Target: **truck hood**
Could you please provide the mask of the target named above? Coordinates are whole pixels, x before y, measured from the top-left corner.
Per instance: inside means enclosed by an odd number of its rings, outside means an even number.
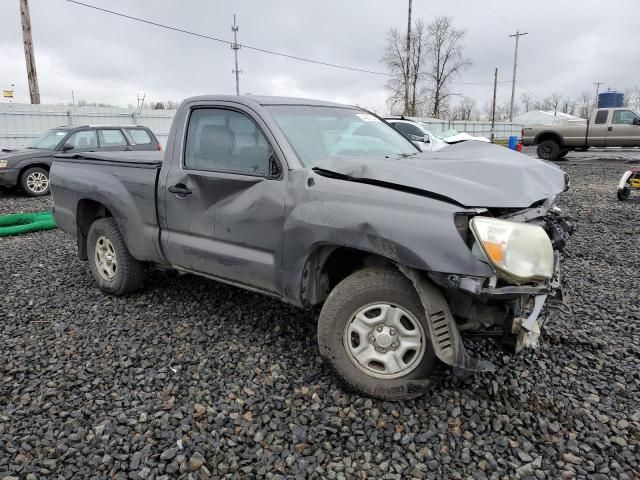
[[[4,160],[8,160],[12,163],[27,159],[35,158],[48,157],[54,155],[56,152],[52,150],[26,149],[8,151],[4,151],[0,152],[0,159]]]
[[[423,152],[406,158],[398,157],[336,157],[318,162],[314,169],[317,173],[347,180],[373,184],[384,187],[421,193],[468,207],[503,208],[526,208],[539,201],[563,192],[568,187],[568,175],[554,165],[499,146],[482,142],[461,142],[435,152]]]

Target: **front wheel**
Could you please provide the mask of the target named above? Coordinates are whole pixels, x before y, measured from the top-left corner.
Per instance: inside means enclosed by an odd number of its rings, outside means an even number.
[[[144,272],[143,264],[131,256],[115,220],[111,218],[101,218],[93,222],[88,232],[87,243],[88,259],[91,272],[100,289],[107,293],[115,295],[122,295],[136,290],[141,286]]]
[[[337,285],[329,295],[322,309],[318,325],[318,339],[320,352],[349,386],[369,395],[388,400],[396,400],[414,398],[422,394],[430,376],[436,368],[437,361],[431,341],[424,309],[412,283],[398,271],[388,268],[370,268],[355,272]]]
[[[50,190],[49,181],[49,173],[46,169],[39,167],[32,167],[23,172],[20,182],[22,190],[29,196],[43,196],[49,194]]]

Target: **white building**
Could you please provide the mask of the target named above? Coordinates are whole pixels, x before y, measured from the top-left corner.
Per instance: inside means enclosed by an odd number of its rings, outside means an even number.
[[[545,125],[554,124],[583,123],[587,121],[579,117],[560,112],[535,110],[524,113],[513,118],[513,122],[527,126],[540,124]]]

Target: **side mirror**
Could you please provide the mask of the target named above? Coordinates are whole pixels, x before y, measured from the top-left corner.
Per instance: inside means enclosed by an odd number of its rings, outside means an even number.
[[[74,148],[73,144],[67,143],[65,143],[62,148],[63,151],[66,151],[74,149]]]
[[[640,118],[636,117],[634,117],[633,120],[632,124],[637,126],[640,125]]]
[[[425,143],[430,143],[430,139],[429,135],[427,135],[425,134],[422,141]]]
[[[269,157],[268,161],[269,165],[269,178],[278,178],[280,175],[280,169],[274,153],[272,153]]]

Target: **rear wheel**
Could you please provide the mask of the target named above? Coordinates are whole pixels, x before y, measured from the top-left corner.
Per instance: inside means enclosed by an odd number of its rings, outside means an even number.
[[[545,160],[556,160],[559,156],[561,152],[560,147],[556,141],[552,140],[545,140],[538,145],[537,152],[538,157]]]
[[[24,171],[21,177],[21,188],[28,196],[43,196],[49,194],[50,189],[49,186],[49,173],[46,169],[39,167],[32,167]]]
[[[131,256],[117,225],[113,218],[100,218],[91,225],[87,239],[87,249],[90,269],[94,278],[100,289],[107,293],[118,295],[122,295],[136,290],[141,286],[144,272],[143,264]]]
[[[431,341],[424,309],[412,283],[401,273],[389,268],[370,268],[355,272],[337,285],[330,294],[321,311],[318,327],[318,340],[321,353],[349,386],[367,394],[383,399],[393,400],[413,398],[421,395],[428,384],[427,377],[435,371],[437,361]]]

